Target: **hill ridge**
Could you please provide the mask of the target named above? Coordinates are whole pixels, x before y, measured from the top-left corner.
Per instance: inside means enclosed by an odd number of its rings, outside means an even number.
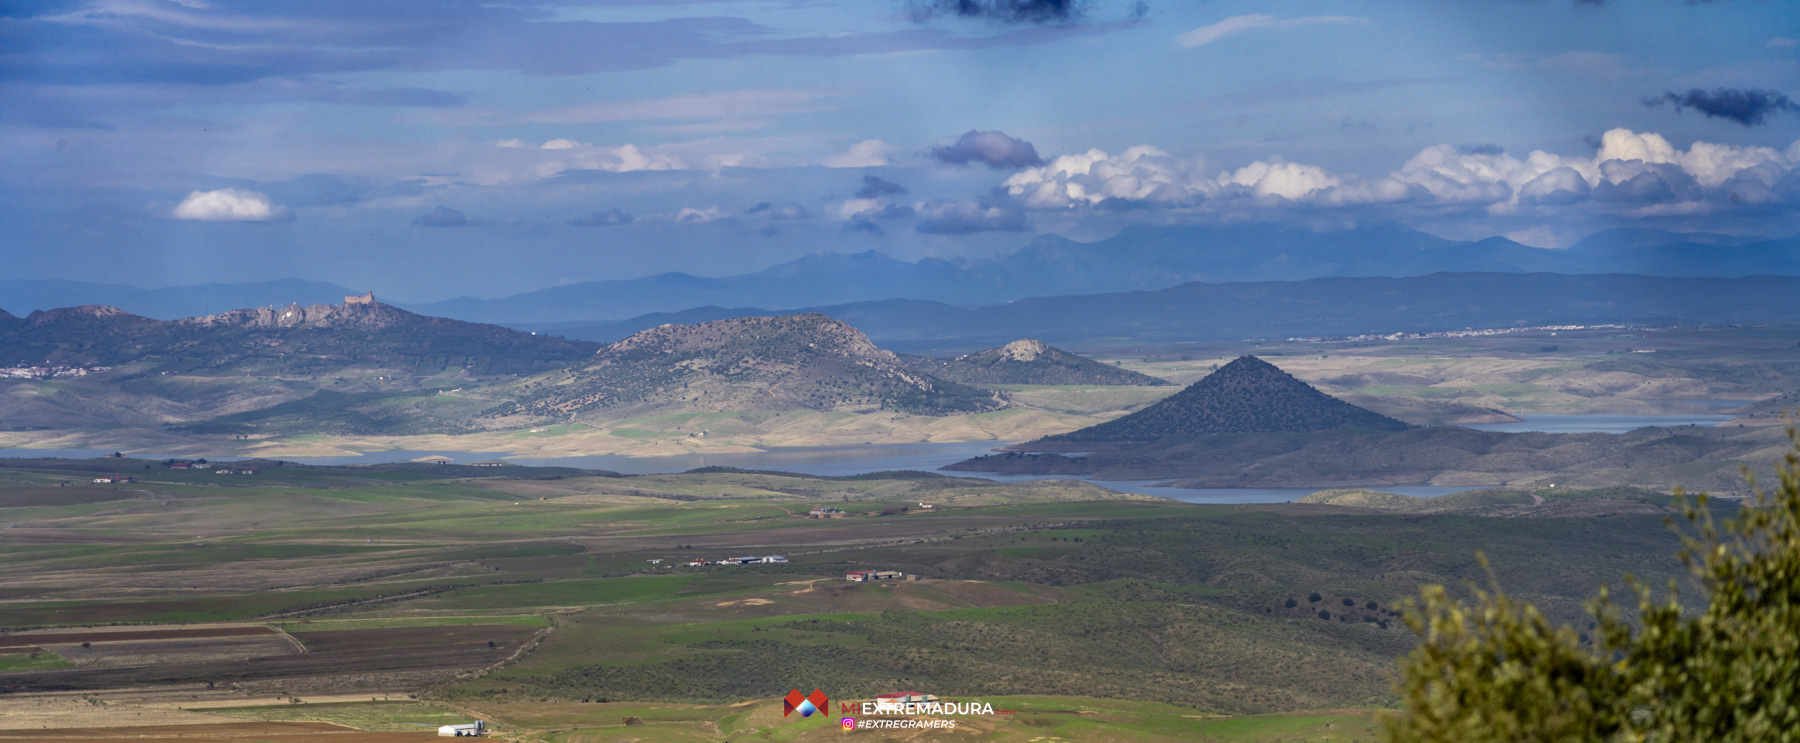
[[[509,385],[512,401],[491,411],[489,415],[567,418],[599,412],[617,416],[686,412],[813,410],[866,412],[876,410],[935,415],[993,410],[1002,404],[995,395],[911,369],[892,353],[875,346],[859,329],[825,315],[809,314],[743,317],[688,325],[668,324],[645,330],[603,348],[579,363]]]
[[[584,357],[600,344],[527,333],[498,326],[420,315],[379,303],[239,309],[208,316],[162,321],[101,304],[38,310],[0,326],[0,366],[40,364],[117,366],[128,363],[186,358],[202,360],[185,368],[312,372],[352,366],[466,368],[474,372],[536,372]]]

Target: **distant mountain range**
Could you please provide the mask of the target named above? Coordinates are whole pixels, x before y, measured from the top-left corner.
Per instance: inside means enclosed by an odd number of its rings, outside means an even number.
[[[379,303],[342,304],[243,309],[167,322],[135,315],[113,307],[89,305],[34,312],[22,319],[0,311],[0,367],[35,366],[115,366],[151,360],[182,371],[231,371],[275,375],[318,375],[345,369],[387,369],[419,374],[466,370],[473,374],[531,373],[556,368],[592,354],[599,344],[531,334],[503,327],[423,316]]]
[[[1053,344],[1157,343],[1351,335],[1570,324],[1800,323],[1800,304],[1789,300],[1800,291],[1800,277],[1686,278],[1645,276],[1490,273],[1448,273],[1404,278],[1326,278],[1287,282],[1191,283],[1156,291],[1032,298],[996,306],[965,308],[937,302],[898,299],[786,310],[704,307],[677,313],[658,313],[615,323],[566,323],[520,326],[577,339],[608,342],[663,323],[691,323],[732,317],[817,312],[854,325],[883,347],[913,353],[954,353],[991,347],[1025,336]]]
[[[926,300],[961,307],[989,306],[1025,298],[1165,289],[1183,283],[1292,281],[1326,277],[1410,277],[1442,272],[1617,274],[1716,277],[1764,275],[1800,276],[1800,238],[1767,239],[1635,229],[1600,232],[1565,250],[1534,248],[1502,238],[1456,242],[1387,222],[1331,233],[1271,224],[1220,226],[1137,226],[1098,242],[1084,243],[1053,235],[1038,236],[1017,252],[984,261],[961,264],[930,258],[909,263],[878,252],[812,255],[749,274],[721,278],[670,272],[636,279],[583,282],[493,299],[465,297],[402,307],[424,314],[508,325],[606,321],[704,307],[819,307],[892,299]],[[0,280],[0,306],[19,314],[35,309],[102,303],[160,319],[194,316],[229,307],[326,303],[348,292],[334,283],[294,280],[154,289],[54,280]]]
[[[632,280],[578,283],[497,299],[461,298],[413,307],[421,312],[470,320],[511,324],[626,318],[654,312],[674,312],[704,306],[812,307],[886,299],[929,300],[962,307],[986,306],[1032,297],[1157,290],[1188,282],[1244,282],[1291,281],[1325,277],[1409,277],[1444,272],[1548,273],[1726,277],[1800,274],[1800,239],[1766,240],[1636,229],[1600,232],[1565,250],[1534,248],[1499,237],[1473,242],[1452,241],[1390,223],[1324,233],[1286,226],[1262,224],[1215,227],[1133,227],[1103,241],[1084,243],[1053,235],[1040,236],[1015,253],[964,267],[934,258],[907,263],[878,252],[813,255],[747,275],[709,279],[674,272]]]

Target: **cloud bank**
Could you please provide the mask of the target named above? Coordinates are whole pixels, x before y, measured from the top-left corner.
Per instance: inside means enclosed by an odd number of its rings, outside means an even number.
[[[1099,149],[1058,157],[1043,166],[1020,170],[1001,185],[1006,194],[1032,209],[1206,208],[1221,211],[1300,205],[1319,207],[1374,205],[1480,209],[1494,215],[1526,213],[1536,209],[1574,207],[1635,216],[1706,212],[1725,203],[1800,207],[1800,140],[1783,150],[1694,142],[1686,151],[1676,148],[1659,134],[1620,128],[1605,132],[1592,156],[1562,156],[1538,150],[1518,159],[1493,146],[1437,145],[1424,149],[1384,177],[1362,178],[1276,158],[1258,160],[1234,170],[1211,171],[1200,160],[1176,158],[1155,147],[1137,146],[1115,156]]]

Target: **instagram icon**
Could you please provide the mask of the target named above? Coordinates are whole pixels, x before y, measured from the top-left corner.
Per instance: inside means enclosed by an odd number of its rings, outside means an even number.
[[[841,719],[841,726],[844,731],[854,731],[856,727],[856,722],[854,718],[847,717]]]

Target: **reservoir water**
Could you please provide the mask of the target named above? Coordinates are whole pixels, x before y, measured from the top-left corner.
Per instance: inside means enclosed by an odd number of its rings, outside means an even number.
[[[896,470],[935,470],[951,463],[985,454],[1009,442],[968,442],[933,444],[892,444],[831,447],[792,447],[740,453],[714,453],[653,457],[602,455],[543,458],[507,457],[504,452],[397,450],[371,452],[358,456],[283,458],[298,463],[321,465],[370,464],[401,462],[439,455],[459,464],[500,458],[524,466],[560,466],[607,470],[628,474],[665,474],[712,466],[791,472],[823,476],[844,476]],[[1598,432],[1621,433],[1645,426],[1713,426],[1732,418],[1716,411],[1743,403],[1705,403],[1656,415],[1530,415],[1526,420],[1514,423],[1469,425],[1472,429],[1495,431]],[[1198,503],[1265,503],[1290,501],[1324,488],[1182,489],[1156,486],[1158,481],[1089,481],[1121,492],[1142,493]],[[15,458],[48,457],[85,458],[103,456],[111,451],[86,449],[0,449],[0,457]],[[1430,498],[1474,488],[1468,487],[1403,486],[1378,488],[1383,491]],[[1067,478],[962,472],[957,475],[1008,481]],[[134,453],[141,458],[161,458],[156,454]]]

